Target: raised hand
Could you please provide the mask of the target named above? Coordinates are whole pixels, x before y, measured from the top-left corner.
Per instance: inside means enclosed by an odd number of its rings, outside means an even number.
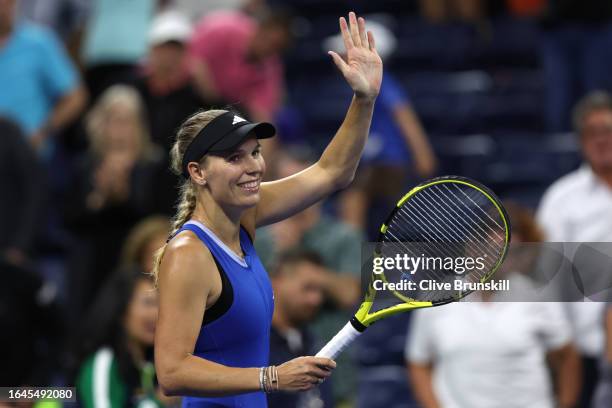
[[[340,17],[339,22],[341,32],[346,52],[346,61],[344,61],[340,55],[333,51],[328,51],[337,66],[357,96],[372,99],[376,98],[379,92],[382,79],[382,61],[376,50],[373,34],[365,29],[365,20],[361,17],[358,18],[354,12],[350,12],[348,25],[345,17]]]

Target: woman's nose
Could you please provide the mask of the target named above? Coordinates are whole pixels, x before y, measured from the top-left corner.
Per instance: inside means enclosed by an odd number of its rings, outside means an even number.
[[[260,157],[256,157],[250,156],[250,160],[248,162],[246,171],[249,173],[259,173],[263,172],[264,166],[263,159]]]

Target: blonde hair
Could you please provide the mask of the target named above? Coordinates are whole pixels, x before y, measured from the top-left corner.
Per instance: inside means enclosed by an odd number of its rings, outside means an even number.
[[[175,142],[170,152],[171,169],[176,176],[181,176],[183,171],[182,164],[183,157],[189,145],[202,129],[215,118],[227,112],[226,110],[208,110],[198,112],[191,116],[182,124],[177,133]],[[177,206],[177,210],[176,214],[172,220],[170,238],[190,219],[196,206],[197,201],[196,188],[191,178],[183,180],[180,186],[180,198]],[[168,243],[167,243],[156,252],[154,265],[152,273],[156,287],[157,286],[159,270],[160,265],[166,250]]]
[[[131,229],[126,239],[122,248],[121,265],[140,265],[144,254],[145,249],[151,240],[157,237],[162,236],[167,237],[171,229],[171,221],[168,217],[161,215],[153,215],[142,220]]]
[[[151,139],[145,116],[145,106],[138,92],[132,87],[125,85],[114,85],[105,90],[86,117],[86,128],[91,150],[95,156],[103,156],[107,141],[106,128],[109,117],[113,110],[118,107],[132,114],[136,123],[137,133],[139,146],[138,157],[148,159],[155,151],[154,145]]]

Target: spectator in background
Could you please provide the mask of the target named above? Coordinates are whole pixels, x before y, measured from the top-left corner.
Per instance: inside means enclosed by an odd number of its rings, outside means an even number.
[[[101,291],[91,309],[78,338],[79,350],[77,358],[78,364],[78,373],[74,382],[76,386],[78,399],[83,408],[141,406],[162,407],[160,400],[166,399],[156,386],[154,365],[151,360],[158,309],[156,292],[151,278],[138,269],[119,269],[114,273]]]
[[[420,11],[422,16],[429,21],[433,23],[438,23],[457,20],[468,22],[480,22],[486,15],[486,6],[487,4],[485,0],[419,0]]]
[[[166,153],[163,157],[165,165],[159,167],[159,172],[156,176],[156,194],[152,197],[151,210],[156,213],[173,214],[178,194],[175,177],[169,169],[168,154],[174,141],[174,136],[184,119],[201,109],[207,109],[216,103],[204,100],[196,89],[188,69],[186,44],[192,32],[192,27],[186,17],[176,11],[163,11],[154,18],[148,35],[149,49],[147,58],[134,83],[144,102],[147,113],[147,118],[152,140],[163,148]]]
[[[0,189],[6,196],[0,202],[0,252],[5,256],[6,260],[14,264],[24,264],[29,257],[37,229],[37,224],[41,202],[41,187],[38,183],[41,170],[38,166],[38,159],[17,125],[10,121],[0,118]]]
[[[151,142],[144,118],[144,106],[136,90],[124,85],[116,85],[106,90],[87,117],[86,122],[90,145],[88,153],[78,165],[78,171],[72,183],[71,196],[67,198],[66,222],[79,241],[73,251],[74,258],[73,299],[78,302],[90,299],[104,280],[107,272],[115,267],[118,261],[123,240],[132,226],[141,218],[149,213],[151,197],[155,194],[155,177],[163,163],[161,150]]]
[[[289,18],[283,13],[270,13],[258,21],[238,11],[220,11],[205,15],[195,28],[190,47],[194,73],[199,88],[205,98],[211,100],[222,99],[233,105],[237,104],[238,109],[245,112],[254,121],[271,121],[280,105],[283,91],[283,67],[280,55],[289,45],[291,39]]]
[[[15,22],[15,7],[18,0],[1,0],[0,8],[0,115],[4,115],[19,124],[29,141],[38,149],[42,148],[46,140],[60,131],[74,120],[81,112],[86,102],[86,93],[80,84],[78,74],[55,35],[46,29],[26,22]]]
[[[604,324],[603,323],[605,334],[605,347],[603,355],[600,362],[600,370],[601,374],[599,382],[596,389],[596,392],[593,398],[593,408],[607,408],[612,406],[612,304],[608,303],[605,311]]]
[[[343,220],[357,229],[368,231],[368,236],[372,239],[376,239],[380,223],[395,203],[404,189],[409,169],[413,171],[419,179],[433,176],[437,166],[436,159],[425,132],[401,85],[391,73],[385,71],[380,92],[372,119],[370,135],[366,144],[355,183],[340,195],[340,212]],[[393,52],[397,42],[393,33],[381,23],[368,19],[368,30],[372,31],[377,40],[377,49],[384,63]],[[324,43],[325,50],[342,50],[342,37],[337,35],[327,39]],[[380,214],[371,209],[379,209]]]
[[[599,89],[612,89],[612,82],[610,75],[612,68],[612,3],[608,0],[593,0],[586,2],[578,0],[548,0],[548,6],[542,20],[543,31],[542,58],[546,88],[545,118],[548,131],[557,132],[570,130],[571,126],[569,118],[572,105],[587,93]]]
[[[542,408],[588,406],[576,404],[580,388],[580,360],[572,343],[571,329],[560,303],[548,302],[504,302],[504,293],[476,292],[470,298],[481,296],[480,301],[453,303],[442,307],[414,311],[405,354],[413,391],[423,408],[487,408],[495,406],[512,407],[538,407]],[[540,241],[542,235],[529,211],[517,205],[507,205],[510,219],[520,221],[512,224],[513,243]],[[512,284],[522,288],[521,293],[533,292],[535,285],[525,276],[530,270],[507,270],[505,276]],[[508,265],[526,265],[521,252],[514,261],[510,252]]]
[[[147,217],[134,226],[125,240],[123,246],[121,260],[122,265],[136,265],[147,274],[152,271],[155,252],[164,245],[171,231],[171,220],[167,217],[158,215]]]
[[[241,10],[249,15],[257,15],[265,6],[266,0],[208,0],[204,1],[200,0],[172,0],[173,7],[174,7],[189,16],[192,21],[196,21],[206,15],[217,11],[226,10]]]
[[[81,26],[87,12],[89,0],[19,0],[18,11],[18,16],[26,18],[36,23],[50,28],[61,38],[66,42]]]
[[[280,255],[276,265],[271,271],[271,279],[275,297],[275,305],[270,338],[270,364],[279,364],[304,355],[316,355],[315,342],[312,333],[306,328],[307,324],[313,320],[323,302],[323,281],[326,272],[321,258],[315,253],[296,249],[284,252]],[[268,403],[270,408],[286,408],[331,407],[329,381],[304,393],[277,393],[268,395]]]
[[[543,228],[548,241],[557,242],[612,242],[612,153],[612,97],[604,92],[594,92],[583,98],[576,106],[574,112],[574,126],[579,138],[585,163],[578,169],[564,176],[549,187],[542,198],[537,215],[538,221]],[[584,388],[579,406],[588,408],[598,379],[598,361],[604,350],[604,337],[602,319],[605,304],[600,302],[591,302],[567,303],[577,345],[582,356],[584,371]]]
[[[280,252],[297,247],[317,253],[323,260],[326,269],[323,275],[323,286],[325,301],[321,313],[311,325],[319,346],[323,346],[352,315],[356,303],[360,296],[361,244],[364,238],[357,230],[329,216],[323,214],[322,204],[318,203],[294,216],[258,232],[255,247],[264,264],[271,270]],[[332,379],[335,402],[353,399],[356,380],[355,366],[350,349],[338,357],[338,366]],[[302,171],[314,163],[313,156],[307,148],[295,148],[278,155],[278,178],[284,178]]]
[[[45,386],[58,385],[53,383],[55,372],[60,363],[58,352],[64,328],[55,292],[43,282],[39,275],[24,265],[18,265],[0,254],[0,318],[0,326],[2,333],[0,337],[0,359],[2,366],[0,373],[0,383],[4,386]]]
[[[510,14],[517,17],[521,18],[528,17],[526,18],[541,16],[547,4],[547,0],[505,0],[506,6]]]
[[[191,35],[192,28],[188,20],[182,15],[175,11],[164,11],[156,16],[151,25],[148,37],[149,45],[149,52],[141,74],[136,81],[135,85],[141,95],[146,107],[149,126],[152,140],[169,152],[173,142],[173,136],[184,119],[200,109],[207,108],[210,104],[202,99],[192,85],[187,63],[186,44]]]
[[[115,84],[132,82],[136,75],[136,67],[140,60],[147,54],[147,36],[150,24],[158,4],[164,3],[160,0],[92,0],[88,19],[86,23],[83,42],[81,49],[81,56],[85,71],[85,78],[93,103],[105,89]]]

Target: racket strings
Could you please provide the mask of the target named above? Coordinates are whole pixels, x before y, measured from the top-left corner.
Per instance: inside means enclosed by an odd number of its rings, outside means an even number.
[[[455,200],[446,200],[445,197],[437,197],[440,204],[440,209],[450,217],[448,220],[450,227],[455,226],[459,226],[476,242],[480,242],[485,243],[491,241],[487,236],[486,238],[487,232],[479,225],[484,222],[481,218],[474,218],[464,211],[461,205],[461,200],[458,204]],[[450,215],[449,211],[454,213]],[[481,232],[486,235],[484,237]]]
[[[436,201],[428,197],[428,191],[423,191],[422,194],[415,195],[412,201],[418,209],[420,214],[410,210],[410,206],[405,206],[408,210],[414,216],[414,220],[422,220],[425,222],[429,220],[438,220],[438,226],[443,229],[449,231],[447,234],[441,233],[440,236],[448,241],[454,241],[458,243],[471,244],[477,245],[479,249],[491,256],[497,256],[494,250],[485,244],[489,241],[471,227],[475,224],[474,219],[470,224],[451,208],[443,197],[436,196]],[[430,234],[429,239],[436,241],[441,241],[440,237],[431,237]],[[468,236],[472,240],[467,240],[459,232]],[[449,211],[453,211],[454,217]],[[412,236],[407,238],[414,239]],[[420,202],[423,206],[419,205]]]
[[[399,210],[399,212],[402,212],[407,215],[408,211],[415,217],[411,219],[426,228],[426,230],[424,230],[425,234],[429,240],[427,241],[436,245],[440,247],[444,248],[445,242],[435,237],[436,233],[432,229],[428,228],[426,222],[421,222],[421,218],[410,209],[410,207],[406,207]],[[409,216],[407,220],[402,218],[398,215],[398,219],[395,223],[399,229],[402,229],[401,226],[406,224],[410,218]],[[450,242],[452,238],[441,232],[434,226],[434,230],[435,229],[446,239]],[[455,239],[455,242],[461,242],[459,241]],[[410,239],[409,235],[407,238]],[[431,236],[430,232],[433,234]],[[458,252],[455,254],[459,254]]]
[[[493,232],[497,232],[501,229],[502,231],[504,227],[498,223],[495,219],[493,219],[489,213],[483,209],[481,205],[476,203],[473,198],[470,194],[466,193],[464,189],[459,188],[456,184],[453,184],[453,188],[454,187],[473,203],[475,208],[479,209],[498,229],[494,229],[490,227]],[[491,202],[489,201],[481,195],[483,194],[479,194],[479,198],[482,198],[483,200],[487,200],[487,204]],[[445,184],[445,188],[450,189]],[[472,189],[471,192],[477,191]],[[471,207],[470,210],[471,212]]]
[[[503,256],[507,238],[506,231],[506,223],[492,199],[476,188],[462,183],[448,182],[429,186],[416,192],[394,212],[381,239],[381,254],[388,257],[402,252],[412,257],[458,258],[479,257],[485,268],[464,269],[461,273],[443,268],[436,269],[435,261],[431,269],[428,260],[425,268],[421,267],[416,275],[400,271],[397,275],[389,276],[389,280],[408,278],[416,282],[426,279],[438,282],[449,282],[459,279],[465,282],[481,282],[490,276]],[[465,296],[464,292],[452,290],[434,290],[398,291],[407,299],[433,301],[450,300]]]
[[[444,220],[448,225],[444,226],[452,232],[454,232],[459,239],[457,242],[465,242],[474,243],[475,245],[479,245],[481,250],[487,251],[487,249],[478,242],[480,242],[468,228],[463,223],[459,222],[455,225],[462,228],[460,229],[474,240],[470,241],[460,240],[464,237],[458,236],[458,228],[452,228],[452,217],[446,210],[443,206],[439,208],[443,211],[441,213],[434,211],[436,207],[436,203],[430,202],[428,199],[429,213],[433,215],[433,217],[438,217],[438,214],[445,219]],[[421,197],[415,196],[414,201],[418,202]],[[423,200],[427,199],[426,194],[423,194]],[[450,220],[447,216],[448,214],[451,218]],[[493,255],[490,251],[488,255]],[[481,235],[481,240],[484,240]]]
[[[484,214],[487,218],[493,222],[496,228],[491,227],[486,220],[482,218],[472,210],[472,207],[467,205],[465,201],[456,196],[450,189],[447,185],[444,185],[447,191],[449,191],[457,199],[456,203],[460,203],[464,205],[476,218],[479,221],[484,225],[488,227],[489,229],[498,239],[503,240],[503,238],[499,232],[504,229],[501,225],[490,216],[488,212],[483,209],[482,205],[477,204],[469,195],[465,193],[464,189],[459,188],[456,184],[453,184],[453,187],[459,191],[474,204],[474,207]],[[487,200],[487,208],[493,206],[493,204],[481,195],[480,197]],[[480,227],[480,223],[476,224],[481,231],[486,234],[486,232]],[[438,186],[434,186],[435,188],[439,188]]]

